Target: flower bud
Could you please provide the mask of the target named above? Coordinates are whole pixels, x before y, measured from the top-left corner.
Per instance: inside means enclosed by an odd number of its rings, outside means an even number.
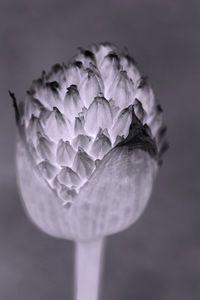
[[[68,66],[55,65],[48,74],[43,72],[41,78],[33,82],[26,101],[18,105],[15,98],[14,94],[10,93],[13,100],[18,128],[18,140],[16,158],[17,164],[18,182],[26,210],[31,218],[37,226],[50,235],[61,238],[77,240],[88,240],[119,232],[134,223],[142,213],[149,199],[157,172],[162,153],[166,150],[165,132],[163,122],[163,114],[155,99],[152,89],[146,78],[141,77],[134,60],[110,44],[92,45],[89,50],[80,49],[78,54]]]

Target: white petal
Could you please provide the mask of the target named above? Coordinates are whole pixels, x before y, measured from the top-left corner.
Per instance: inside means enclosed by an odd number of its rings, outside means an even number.
[[[41,162],[38,166],[43,176],[47,179],[52,179],[57,173],[59,169],[50,163],[49,161],[45,160]]]
[[[111,149],[111,143],[109,138],[100,130],[100,131],[97,136],[91,148],[90,152],[95,158],[96,159],[102,159],[107,152]]]
[[[138,119],[144,124],[145,122],[145,116],[146,114],[144,110],[140,101],[136,99],[135,98],[134,107],[134,111]]]
[[[151,112],[155,107],[155,97],[153,91],[147,78],[141,78],[139,85],[136,91],[135,98],[137,98],[142,104],[143,108],[146,112],[148,114],[152,113]]]
[[[91,174],[95,166],[94,162],[90,156],[81,148],[79,148],[78,152],[77,152],[74,160],[73,167],[72,167],[82,179],[87,179]]]
[[[73,138],[72,144],[74,148],[78,150],[79,147],[83,148],[86,152],[87,151],[90,145],[90,143],[92,139],[92,138],[86,135],[78,135],[74,140]]]
[[[123,68],[127,73],[129,77],[129,79],[130,77],[135,85],[136,85],[141,76],[139,71],[133,58],[128,55],[124,55],[126,54],[120,56],[120,62]]]
[[[129,107],[122,110],[119,114],[113,125],[113,126],[109,133],[110,133],[111,138],[113,143],[114,143],[118,135],[123,136],[126,138],[129,132],[129,128],[132,120],[132,106],[129,106]]]
[[[56,155],[57,161],[60,165],[68,166],[72,166],[76,151],[75,153],[75,151],[71,145],[70,145],[69,141],[65,141],[65,142],[61,139],[58,144]]]
[[[42,159],[46,159],[52,162],[55,162],[55,147],[56,147],[54,142],[50,141],[48,138],[41,135],[40,134],[37,143],[37,149],[39,154],[41,155]]]
[[[47,76],[48,81],[53,82],[53,81],[57,81],[59,84],[64,81],[65,81],[64,67],[65,66],[60,64],[56,64],[52,66],[51,70]]]
[[[113,84],[110,88],[107,95],[110,100],[111,97],[114,101],[115,105],[121,108],[124,108],[131,104],[133,104],[135,97],[135,91],[132,80],[129,79],[127,75],[126,71],[122,71],[118,73]]]
[[[112,53],[114,52],[110,53],[105,57],[104,58],[102,63],[99,68],[100,68],[101,75],[102,77],[103,78],[105,91],[104,90],[105,97],[107,97],[107,93],[109,89],[113,83],[120,69],[120,65],[118,56],[114,53]]]
[[[61,184],[61,187],[58,193],[60,198],[63,200],[63,206],[64,204],[66,208],[66,205],[68,209],[69,208],[73,202],[73,197],[71,195],[72,190],[65,186],[66,185]],[[73,191],[75,192],[74,189]]]
[[[34,91],[35,89],[34,97],[40,101],[43,105],[49,109],[51,109],[55,106],[60,108],[62,106],[60,97],[59,92],[59,85],[58,83],[54,81],[55,82],[49,82],[40,84],[36,83],[34,85]]]
[[[40,114],[40,112],[44,107],[38,99],[34,98],[35,97],[28,92],[25,102],[25,113],[24,113],[26,124],[27,126],[27,124],[30,120],[32,116],[33,115],[38,118]]]
[[[79,113],[80,112],[81,112],[83,106],[84,106],[82,101],[81,100],[78,92],[77,87],[76,85],[70,85],[72,86],[68,87],[68,90],[65,96],[64,101],[64,109],[65,115],[68,119],[77,117]]]
[[[51,111],[45,108],[41,109],[39,117],[40,121],[42,125],[46,125],[45,124],[51,113]]]
[[[78,117],[75,118],[74,130],[74,134],[77,135],[81,134],[85,134],[84,125],[84,118]]]
[[[70,131],[70,125],[71,125],[69,121],[64,119],[64,117],[60,111],[55,107],[54,106],[53,110],[50,115],[46,122],[45,127],[45,132],[47,136],[48,136],[55,141],[59,141],[61,139],[66,140],[70,138],[72,133]]]
[[[120,107],[118,107],[113,99],[112,98],[109,102],[109,104],[111,108],[113,119],[114,120],[118,115],[120,111]]]
[[[36,145],[36,144],[38,137],[38,132],[42,134],[43,136],[44,132],[44,131],[39,119],[33,115],[32,116],[29,123],[26,133],[26,137],[28,141],[31,140],[34,145],[35,147]]]
[[[66,83],[66,88],[72,85],[76,85],[79,86],[80,81],[82,78],[84,74],[84,71],[83,66],[81,62],[75,61],[75,62],[71,64],[67,67],[65,71]]]
[[[47,80],[51,82],[55,81],[58,82],[59,86],[59,87],[58,91],[61,99],[64,99],[64,97],[66,90],[66,80],[64,71],[65,67],[64,64],[55,64],[51,69],[51,70],[47,76]]]
[[[70,187],[73,186],[79,186],[81,184],[81,180],[77,173],[72,170],[71,168],[67,167],[63,167],[57,176],[58,180],[63,184]]]
[[[99,70],[96,65],[95,65],[91,63],[89,67],[89,71],[90,70],[94,73],[96,78],[98,81],[100,88],[100,89],[102,92],[103,94],[104,90],[104,84]]]
[[[95,99],[88,109],[87,114],[86,112],[85,127],[86,132],[93,136],[97,134],[99,130],[99,128],[105,129],[106,128],[110,128],[112,124],[112,114],[110,106],[108,101],[103,97],[96,97]]]
[[[93,65],[94,63],[95,65],[96,61],[94,54],[89,50],[85,50],[81,48],[79,48],[79,52],[77,56],[76,55],[76,60],[82,62],[82,63],[84,67],[84,68],[88,68],[92,62]]]
[[[85,106],[87,109],[97,95],[98,96],[101,91],[100,85],[98,80],[95,74],[92,70],[88,70],[88,74],[83,80],[81,83],[80,88],[80,94],[81,98],[84,103]]]
[[[105,57],[111,52],[117,52],[117,48],[109,43],[102,43],[99,45],[92,45],[92,47],[91,47],[93,52],[94,52],[98,66],[100,66],[104,59],[104,57]]]

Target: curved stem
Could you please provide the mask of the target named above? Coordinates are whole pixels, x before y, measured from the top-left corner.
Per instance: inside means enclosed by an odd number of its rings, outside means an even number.
[[[75,261],[75,276],[76,280],[75,285],[75,300],[98,300],[101,269],[103,252],[104,238],[99,239],[87,242],[76,242]]]

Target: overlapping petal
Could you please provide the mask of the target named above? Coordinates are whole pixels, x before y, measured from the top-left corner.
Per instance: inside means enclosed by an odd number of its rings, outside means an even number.
[[[134,60],[126,53],[120,53],[116,47],[108,43],[94,45],[88,50],[79,49],[78,53],[68,65],[54,65],[48,74],[43,72],[41,78],[34,81],[27,95],[26,102],[18,107],[14,95],[10,93],[13,99],[19,131],[17,154],[17,165],[20,189],[27,210],[34,222],[46,232],[57,237],[87,240],[92,238],[117,232],[124,229],[137,220],[143,211],[150,196],[154,179],[156,175],[161,155],[167,148],[165,137],[166,130],[163,124],[163,112],[155,97],[150,84],[146,77],[142,77],[139,72]]]

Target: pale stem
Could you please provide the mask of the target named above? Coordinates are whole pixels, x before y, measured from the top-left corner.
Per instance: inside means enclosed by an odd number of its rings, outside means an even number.
[[[99,293],[100,287],[99,288],[100,282],[101,273],[104,239],[102,238],[86,242],[76,242],[75,261],[75,300],[98,300]]]

